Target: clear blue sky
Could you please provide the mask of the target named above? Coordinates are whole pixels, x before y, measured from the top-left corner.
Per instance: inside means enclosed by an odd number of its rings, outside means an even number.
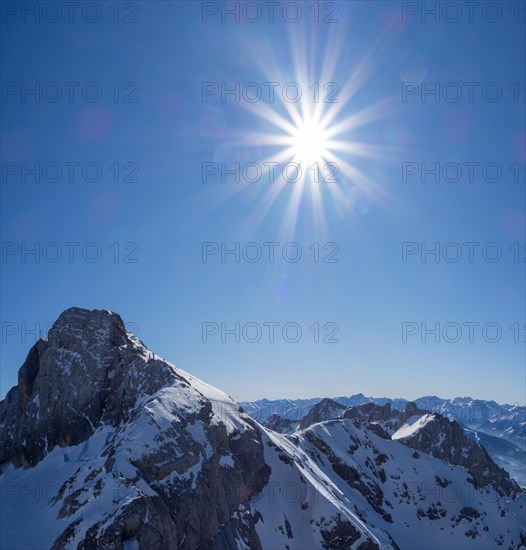
[[[506,2],[499,16],[482,5],[471,14],[459,3],[460,13],[422,14],[423,4],[390,2],[320,2],[318,15],[303,2],[299,21],[293,6],[284,16],[279,7],[272,23],[264,10],[259,22],[247,22],[256,12],[241,13],[239,23],[221,12],[237,3],[134,2],[117,14],[102,3],[99,21],[97,12],[72,15],[41,14],[3,13],[1,45],[2,83],[2,273],[1,286],[2,348],[1,395],[16,383],[17,372],[35,338],[23,331],[46,326],[69,306],[117,310],[152,350],[239,399],[328,396],[358,393],[415,398],[421,395],[470,396],[512,403],[525,401],[525,184],[525,26]],[[324,131],[338,128],[337,182],[270,183],[265,175],[256,183],[202,177],[203,163],[260,163],[284,151],[291,132],[272,123],[315,108],[310,86],[319,81],[321,98],[334,89],[339,102],[316,104],[333,118]],[[221,260],[220,252],[202,260],[202,242],[258,243],[264,254],[259,262]],[[264,331],[260,342],[221,340],[221,323],[232,329],[235,323],[279,324],[273,344]],[[458,243],[463,255],[457,263],[429,255],[421,262],[422,243],[435,244]],[[283,260],[280,245],[272,264],[262,242],[298,243],[304,255],[295,263]],[[240,102],[212,93],[203,101],[203,83],[240,83]],[[297,82],[303,94],[299,103],[278,101],[287,82]],[[421,342],[421,325],[452,324],[437,344],[432,334]],[[290,321],[302,327],[302,338],[294,344],[281,337],[282,326]],[[314,342],[313,323],[319,323],[321,340],[337,325],[337,343]],[[319,242],[321,258],[333,251],[338,263],[315,262],[311,244]],[[430,173],[421,181],[421,166],[448,168],[438,183]],[[203,323],[217,323],[219,333],[202,342]],[[264,82],[277,81],[275,102],[270,102]],[[37,162],[47,169],[38,183],[30,171]],[[40,243],[39,261],[23,251]],[[472,263],[464,242],[477,242]],[[467,322],[479,323],[470,342]],[[502,328],[500,340],[492,343],[495,327],[492,322]],[[502,259],[492,262],[495,246],[502,248]],[[258,89],[264,91],[260,101],[248,103]],[[438,85],[438,97],[421,91]],[[451,259],[459,248],[451,244],[446,252]],[[516,323],[521,326],[519,336],[508,328]],[[29,91],[38,82],[37,101]],[[63,177],[53,182],[59,164]],[[270,144],[261,135],[277,135]],[[328,80],[337,88],[322,90]],[[409,254],[403,262],[403,241]]]

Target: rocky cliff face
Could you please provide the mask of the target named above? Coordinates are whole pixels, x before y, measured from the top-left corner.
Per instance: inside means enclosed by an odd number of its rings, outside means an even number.
[[[19,383],[0,404],[0,443],[2,499],[0,510],[0,547],[106,549],[138,548],[147,550],[182,549],[359,549],[412,547],[438,538],[443,547],[476,548],[500,544],[519,549],[524,493],[506,489],[505,480],[495,479],[481,489],[489,473],[480,472],[482,482],[473,483],[471,473],[440,454],[429,442],[443,426],[438,422],[432,431],[404,432],[409,438],[392,441],[393,428],[377,417],[385,412],[364,408],[357,417],[325,420],[340,411],[327,399],[304,423],[306,428],[288,437],[267,429],[245,414],[229,396],[159,358],[127,331],[117,313],[73,308],[63,313],[52,327],[48,339],[36,342],[19,372]],[[446,505],[426,498],[428,487],[439,480],[445,486],[468,484],[473,490]],[[413,417],[402,413],[396,419],[401,430]],[[438,513],[435,524],[426,520]]]
[[[342,411],[346,410],[346,407],[331,399],[325,398],[313,407],[299,422],[299,429],[304,429],[316,423],[326,420],[332,419],[338,416]]]
[[[438,414],[429,414],[420,412],[406,420],[413,420],[413,424],[424,418],[426,419],[418,429],[411,431],[405,436],[403,423],[400,430],[391,436],[409,447],[446,461],[450,464],[462,466],[466,468],[472,476],[477,487],[484,487],[491,485],[504,495],[516,494],[519,490],[519,486],[504,469],[495,464],[485,449],[473,439],[467,437],[463,428],[455,421],[444,417]],[[401,436],[397,437],[401,431]]]
[[[47,461],[59,459],[58,467],[68,474],[49,503],[56,521],[46,533],[53,548],[122,548],[125,541],[134,541],[143,549],[196,548],[232,549],[240,545],[256,549],[263,547],[255,525],[264,520],[249,505],[269,482],[271,470],[265,459],[264,433],[257,423],[239,411],[239,406],[228,396],[158,358],[125,329],[121,319],[116,313],[73,308],[64,312],[50,330],[48,339],[37,342],[19,372],[19,383],[0,404],[0,451],[6,478],[17,468],[44,468]],[[366,530],[360,527],[356,531],[357,541],[372,541]],[[289,464],[278,460],[276,470],[290,468]],[[331,520],[314,535],[322,539],[321,531],[331,526]],[[3,533],[12,526],[3,517]],[[22,534],[12,534],[14,541]]]
[[[284,418],[277,414],[272,414],[263,424],[264,426],[272,430],[282,434],[290,434],[298,429],[298,422],[290,419]]]
[[[47,340],[40,339],[30,351],[26,360],[19,371],[18,386],[12,389],[0,408],[0,461],[10,460],[17,466],[36,465],[55,445],[68,446],[85,441],[100,424],[116,426],[131,415],[139,396],[152,394],[178,377],[163,361],[152,360],[153,355],[135,338],[125,330],[123,321],[117,314],[107,311],[91,311],[73,307],[63,313],[50,330]]]
[[[19,373],[19,383],[2,403],[0,411],[0,445],[2,462],[11,461],[14,466],[34,466],[56,447],[76,446],[104,430],[106,435],[100,458],[81,462],[76,472],[64,482],[54,500],[58,519],[76,518],[57,539],[54,545],[59,548],[75,543],[84,548],[98,547],[99,542],[110,548],[118,548],[124,539],[135,537],[143,548],[176,548],[178,539],[185,538],[189,547],[198,547],[202,540],[215,539],[217,548],[229,548],[239,529],[246,531],[246,537],[258,541],[252,526],[245,526],[229,516],[247,496],[257,493],[268,477],[258,433],[249,418],[243,422],[243,433],[232,439],[225,425],[218,421],[212,422],[215,413],[221,415],[234,412],[237,406],[225,395],[218,391],[219,410],[177,370],[145,348],[139,340],[127,333],[120,317],[108,311],[94,311],[72,308],[61,315],[50,331],[47,341],[41,340],[33,347]],[[107,517],[89,524],[79,511],[90,506],[90,499],[99,498],[117,488],[123,504],[112,512],[112,522]],[[198,471],[183,480],[176,478],[204,462],[199,483],[194,480]],[[146,488],[162,483],[162,490],[140,490],[137,485],[140,478]],[[233,466],[226,471],[219,463],[228,456]],[[238,486],[246,487],[246,494],[239,494]],[[126,505],[126,497],[134,500]]]

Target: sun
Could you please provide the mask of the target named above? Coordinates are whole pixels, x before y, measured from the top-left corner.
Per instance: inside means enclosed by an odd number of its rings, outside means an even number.
[[[281,61],[270,45],[255,61],[263,74],[266,84],[276,85],[276,93],[270,97],[244,101],[240,104],[248,111],[247,125],[228,134],[228,141],[222,144],[229,164],[241,166],[237,159],[247,159],[246,166],[253,166],[268,185],[255,187],[251,178],[243,176],[245,184],[231,190],[226,197],[246,190],[259,198],[247,224],[247,232],[255,232],[266,217],[270,218],[274,205],[285,204],[278,232],[280,239],[292,239],[299,217],[308,207],[311,211],[313,224],[321,234],[327,234],[328,220],[327,212],[335,212],[339,219],[367,213],[372,204],[388,202],[390,196],[378,179],[383,176],[380,164],[393,159],[398,149],[372,140],[379,128],[366,129],[367,140],[361,140],[362,128],[388,120],[396,113],[397,102],[390,96],[365,101],[359,96],[374,70],[374,64],[388,34],[381,34],[362,58],[351,59],[351,68],[338,66],[344,55],[348,33],[330,34],[322,51],[318,52],[303,28],[292,26],[290,38],[291,52]],[[284,92],[285,87],[293,84],[298,92],[293,98]]]
[[[310,166],[316,163],[322,163],[328,152],[330,145],[324,128],[319,122],[311,118],[308,118],[297,125],[291,133],[291,139],[292,155],[296,161],[306,166]]]

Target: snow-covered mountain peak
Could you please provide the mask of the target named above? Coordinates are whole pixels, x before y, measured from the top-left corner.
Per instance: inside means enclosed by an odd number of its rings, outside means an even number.
[[[0,461],[12,460],[15,465],[34,465],[56,446],[74,445],[86,440],[101,425],[117,426],[120,422],[130,419],[138,407],[142,407],[160,391],[170,387],[171,396],[175,392],[181,413],[196,414],[209,403],[217,417],[228,417],[227,410],[237,410],[237,406],[229,396],[159,358],[131,333],[127,332],[119,315],[106,310],[91,310],[71,308],[62,313],[49,332],[47,340],[41,339],[33,346],[19,372],[18,385],[9,392],[0,407]]]
[[[526,542],[523,519],[526,496],[491,460],[473,437],[468,439],[459,425],[437,413],[429,414],[410,403],[401,411],[388,404],[363,403],[349,408],[330,399],[314,401],[315,408],[301,420],[282,419],[282,426],[294,432],[287,436],[265,427],[249,416],[226,394],[158,357],[125,329],[121,318],[113,312],[72,308],[61,315],[46,340],[38,340],[19,371],[19,382],[0,404],[0,481],[3,501],[0,510],[0,548],[94,548],[162,550],[166,549],[251,550],[283,549],[370,550],[405,548],[433,549],[437,547],[465,549],[502,547],[517,549]],[[395,441],[390,437],[405,426],[407,433]],[[28,498],[36,488],[42,488],[42,494]]]

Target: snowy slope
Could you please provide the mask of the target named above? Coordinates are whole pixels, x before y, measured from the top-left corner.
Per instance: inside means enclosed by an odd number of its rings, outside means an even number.
[[[444,399],[434,396],[425,396],[414,401],[419,409],[438,413],[459,423],[463,426],[478,433],[481,444],[485,446],[492,458],[521,484],[526,486],[526,407],[518,405],[498,404],[493,401],[478,400],[467,397]],[[264,399],[252,402],[240,402],[241,406],[254,418],[265,425],[281,433],[293,433],[313,408],[322,401],[321,397],[312,399],[284,400],[270,400]],[[409,401],[402,399],[396,399],[367,397],[362,394],[357,394],[349,397],[334,397],[333,401],[349,407],[354,407],[367,403],[373,403],[381,406],[389,403],[393,410],[403,411]],[[336,418],[339,414],[338,410],[331,418]]]
[[[40,341],[20,370],[19,384],[0,405],[0,441],[3,460],[0,482],[5,505],[0,510],[0,548],[120,548],[137,546],[144,549],[171,548],[267,548],[264,538],[282,525],[285,518],[264,516],[251,503],[262,502],[271,485],[270,476],[283,482],[301,469],[289,451],[266,445],[271,437],[224,393],[155,356],[139,340],[124,332],[122,320],[113,313],[75,309],[63,313],[51,331],[49,341]],[[311,547],[321,548],[337,521],[358,533],[353,548],[374,540],[366,527],[349,513],[339,520],[342,504],[326,501],[310,512],[317,522],[325,521],[318,529],[309,529],[308,538]],[[44,488],[29,507],[28,490],[36,485]],[[311,481],[313,493],[320,493],[314,474]],[[103,396],[97,404],[94,408],[93,396]],[[49,379],[56,386],[49,392]]]
[[[493,487],[475,488],[471,477],[464,468],[452,466],[442,461],[421,453],[417,453],[398,442],[384,439],[373,433],[359,428],[349,420],[336,420],[317,424],[298,435],[300,444],[330,476],[333,483],[341,489],[360,517],[373,529],[388,531],[399,547],[404,549],[477,548],[515,547],[521,539],[521,530],[524,526],[526,500],[523,492],[515,499],[503,500]]]
[[[391,439],[395,440],[402,439],[415,435],[418,431],[435,418],[435,416],[431,414],[424,414],[422,415],[414,415],[409,418],[396,432],[391,435]]]
[[[68,548],[230,550],[318,549],[347,550],[456,548],[461,549],[518,548],[526,542],[524,530],[525,493],[502,472],[494,476],[452,464],[450,457],[480,449],[475,441],[457,450],[449,448],[446,439],[437,447],[429,443],[439,430],[452,429],[448,420],[435,414],[423,415],[413,407],[397,413],[399,439],[395,441],[374,418],[391,409],[364,407],[356,418],[324,419],[342,410],[328,399],[311,414],[312,424],[288,436],[263,427],[241,409],[228,395],[161,359],[125,330],[121,318],[112,312],[74,308],[61,314],[47,341],[39,341],[20,370],[19,383],[0,404],[0,480],[2,503],[0,510],[0,549]],[[443,460],[408,446],[412,445],[442,454]]]

